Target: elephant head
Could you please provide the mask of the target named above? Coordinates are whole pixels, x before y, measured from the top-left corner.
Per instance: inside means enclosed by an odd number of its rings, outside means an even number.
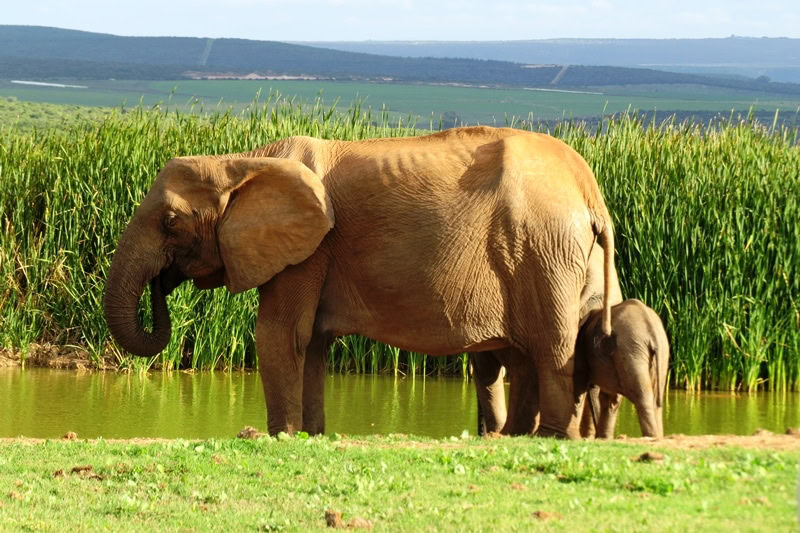
[[[613,335],[607,338],[602,332],[600,311],[593,312],[579,333],[575,353],[588,362],[591,383],[597,387],[591,388],[584,417],[591,416],[597,427],[597,438],[612,438],[619,404],[618,394],[627,397],[636,408],[643,436],[663,437],[662,403],[665,390],[669,358],[669,347],[666,333],[659,317],[653,310],[638,300],[630,299],[612,307],[611,312]]]
[[[263,284],[287,266],[302,262],[314,252],[334,223],[333,210],[321,179],[301,162],[288,159],[261,157],[201,157],[172,158],[162,169],[122,235],[110,267],[104,300],[104,313],[112,335],[126,351],[141,356],[152,356],[162,351],[169,341],[171,327],[165,297],[183,281],[191,278],[200,289],[208,289],[224,285],[234,294]],[[151,288],[152,332],[145,331],[137,316],[139,302],[148,283]]]

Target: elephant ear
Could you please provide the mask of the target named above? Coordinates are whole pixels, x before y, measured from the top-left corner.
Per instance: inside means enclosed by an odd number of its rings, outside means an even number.
[[[300,263],[311,255],[334,224],[333,208],[320,178],[301,162],[283,158],[242,158],[223,161],[223,165],[228,184],[225,188],[229,195],[226,207],[217,229],[220,254],[225,268],[224,282],[230,292],[237,293],[262,285],[287,266]]]

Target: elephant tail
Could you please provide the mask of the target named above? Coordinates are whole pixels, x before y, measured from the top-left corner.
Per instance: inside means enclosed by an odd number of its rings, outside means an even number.
[[[614,236],[610,216],[602,217],[595,225],[595,231],[598,237],[599,242],[604,250],[604,286],[602,328],[603,334],[610,337],[612,333],[611,316],[611,299],[612,281],[614,269]]]

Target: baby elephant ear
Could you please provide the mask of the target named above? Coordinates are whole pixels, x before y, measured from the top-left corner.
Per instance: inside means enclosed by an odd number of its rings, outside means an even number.
[[[220,254],[225,268],[224,283],[233,294],[262,285],[287,266],[300,263],[311,255],[334,224],[333,209],[322,182],[316,174],[299,161],[279,158],[243,158],[223,161],[225,177],[229,182],[224,188],[231,194],[217,230]]]

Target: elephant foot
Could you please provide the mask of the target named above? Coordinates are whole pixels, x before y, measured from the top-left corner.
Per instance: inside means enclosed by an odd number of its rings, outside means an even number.
[[[321,423],[313,424],[304,424],[303,430],[311,436],[324,434],[325,430],[325,425],[323,420]]]
[[[565,431],[550,427],[548,427],[542,424],[538,428],[534,434],[535,436],[568,440],[577,440],[581,439],[580,433],[577,431]]]
[[[289,435],[294,435],[295,431],[301,431],[301,424],[285,423],[270,423],[268,420],[267,428],[268,434],[274,437],[281,433],[285,433]]]

